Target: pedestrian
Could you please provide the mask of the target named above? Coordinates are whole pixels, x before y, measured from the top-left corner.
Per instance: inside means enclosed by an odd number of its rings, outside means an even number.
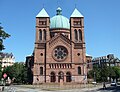
[[[104,81],[103,84],[103,89],[106,89],[106,86]]]

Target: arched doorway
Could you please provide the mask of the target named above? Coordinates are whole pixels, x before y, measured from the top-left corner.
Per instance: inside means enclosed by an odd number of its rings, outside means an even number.
[[[51,82],[55,82],[56,80],[56,76],[54,72],[51,72],[50,76],[51,78]]]
[[[58,82],[60,82],[60,79],[63,79],[64,82],[64,74],[61,70],[58,74]]]
[[[66,82],[71,82],[71,74],[72,73],[68,72],[66,74]]]

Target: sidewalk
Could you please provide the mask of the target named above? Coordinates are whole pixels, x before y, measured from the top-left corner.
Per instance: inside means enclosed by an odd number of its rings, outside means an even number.
[[[65,90],[53,91],[56,92],[96,92],[100,89],[103,88],[103,85],[97,85],[94,87],[90,87],[92,88],[86,87],[87,88],[75,89]],[[106,87],[109,87],[110,85],[111,84],[106,84]]]
[[[61,88],[53,88],[55,87],[51,88],[46,88],[48,87],[44,88],[46,87],[42,88],[38,87],[34,87],[31,85],[16,85],[8,86],[7,90],[8,88],[10,90],[14,89],[15,91],[16,92],[101,92],[97,90],[103,88],[103,86],[104,85],[100,84],[95,86],[91,85],[86,85],[86,87],[78,88],[63,88],[65,87]],[[111,85],[107,84],[106,83],[106,87],[109,87]],[[8,91],[3,91],[6,92]],[[13,90],[12,92],[14,92]]]

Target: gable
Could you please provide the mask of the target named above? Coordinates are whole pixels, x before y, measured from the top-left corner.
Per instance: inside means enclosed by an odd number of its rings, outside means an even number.
[[[49,43],[50,48],[51,47],[55,45],[60,45],[58,44],[62,45],[63,44],[69,47],[70,47],[71,42],[68,38],[61,34],[59,34],[57,35],[50,40]]]

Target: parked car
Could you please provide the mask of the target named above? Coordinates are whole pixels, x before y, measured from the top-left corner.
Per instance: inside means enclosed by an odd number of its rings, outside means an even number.
[[[112,83],[111,81],[111,86],[117,86],[117,83],[113,81]]]
[[[97,84],[97,82],[95,81],[93,81],[92,84]]]
[[[117,82],[117,85],[120,85],[120,82]]]

